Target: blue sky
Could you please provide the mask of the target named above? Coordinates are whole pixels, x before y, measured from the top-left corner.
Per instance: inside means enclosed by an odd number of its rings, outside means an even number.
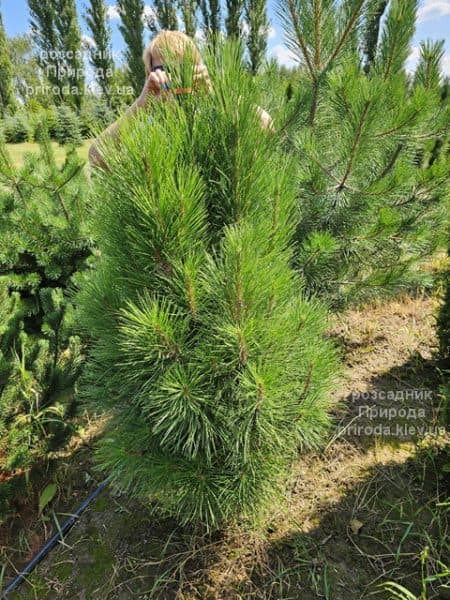
[[[445,55],[443,63],[444,72],[450,76],[450,0],[421,0],[419,5],[417,29],[412,46],[409,66],[412,68],[417,57],[419,42],[424,39],[445,39]],[[0,0],[0,6],[7,34],[11,36],[26,32],[29,28],[28,6],[26,0]],[[277,0],[269,0],[268,10],[271,27],[269,34],[269,54],[276,57],[282,64],[292,64],[292,57],[283,42],[283,35],[281,26],[276,16]],[[117,28],[118,16],[114,8],[115,0],[107,0],[107,4],[111,7],[109,11],[113,35],[113,51],[116,58],[120,60],[123,44],[121,36]],[[77,0],[79,15],[83,14],[86,0]],[[81,17],[80,22],[84,35],[89,34],[84,21]],[[150,10],[151,2],[145,7]]]

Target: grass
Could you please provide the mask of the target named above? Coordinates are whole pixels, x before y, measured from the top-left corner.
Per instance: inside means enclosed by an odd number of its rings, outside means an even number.
[[[39,148],[38,144],[33,142],[23,142],[25,143],[11,144],[6,144],[9,153],[16,166],[22,166],[25,153],[36,152]],[[56,142],[51,142],[52,146],[54,150],[57,163],[62,165],[66,152],[66,148],[60,145]],[[88,157],[88,150],[93,140],[88,139],[83,141],[82,145],[78,147],[77,151],[80,157],[87,161]]]
[[[344,432],[359,410],[354,392],[418,389],[433,389],[432,402],[422,405],[431,426],[439,404],[439,381],[434,363],[435,346],[434,315],[438,306],[433,298],[421,297],[393,301],[361,310],[352,310],[336,318],[331,334],[340,339],[347,368],[336,396],[341,432],[324,451],[300,456],[291,476],[284,505],[276,506],[260,531],[248,532],[245,527],[226,530],[209,537],[192,529],[185,528],[110,488],[92,505],[72,531],[10,600],[84,597],[92,599],[143,598],[234,600],[326,600],[405,599],[436,600],[449,597],[445,560],[448,553],[448,504],[440,455],[446,440],[424,435],[418,439],[395,440],[381,436],[358,437]],[[5,563],[5,580],[9,580],[17,567],[23,565],[52,533],[53,514],[61,522],[99,483],[92,467],[92,447],[101,431],[101,422],[87,419],[83,438],[71,440],[72,447],[58,453],[58,470],[47,472],[30,492],[30,510],[19,506],[18,517],[0,537],[0,563]],[[38,495],[51,481],[57,485],[58,495],[44,511],[45,522],[37,518]]]

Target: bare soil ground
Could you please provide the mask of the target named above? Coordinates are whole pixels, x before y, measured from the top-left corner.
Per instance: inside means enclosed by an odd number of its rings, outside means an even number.
[[[295,599],[360,600],[367,598],[395,598],[379,585],[391,579],[409,589],[417,597],[423,590],[423,578],[442,572],[447,530],[445,481],[439,466],[439,448],[448,442],[448,434],[435,434],[442,406],[441,385],[444,379],[435,360],[435,317],[438,301],[430,297],[404,298],[335,316],[330,332],[343,351],[345,370],[336,394],[336,430],[321,453],[302,455],[293,469],[285,504],[275,507],[259,532],[250,533],[238,528],[207,537],[179,525],[109,489],[92,505],[60,546],[53,551],[11,598],[112,599],[145,598],[233,600],[242,599]],[[69,449],[55,457],[53,469],[41,476],[32,496],[17,507],[17,516],[4,527],[0,540],[8,577],[53,533],[53,513],[60,522],[69,511],[75,509],[101,479],[91,468],[92,445],[103,424],[87,422],[85,435],[73,441]],[[38,519],[35,508],[39,492],[52,480],[58,484],[59,496],[45,512],[51,520]],[[450,589],[443,586],[445,578],[426,583],[427,600],[450,598]]]

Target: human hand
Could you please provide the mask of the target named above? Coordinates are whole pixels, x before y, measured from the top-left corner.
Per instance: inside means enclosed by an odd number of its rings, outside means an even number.
[[[149,95],[153,95],[159,97],[161,96],[163,90],[167,90],[169,86],[170,82],[170,77],[167,72],[161,69],[158,69],[151,72],[147,78],[142,91],[137,101],[138,106],[145,106],[147,99]]]

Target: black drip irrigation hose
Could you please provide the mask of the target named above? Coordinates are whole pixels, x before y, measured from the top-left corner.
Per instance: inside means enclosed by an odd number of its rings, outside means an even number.
[[[108,477],[87,497],[79,507],[76,512],[71,515],[63,524],[59,531],[52,536],[41,548],[18,575],[13,579],[1,593],[1,600],[7,600],[7,595],[16,589],[45,557],[50,552],[77,521],[81,515],[91,503],[103,490],[107,486],[110,481],[111,477]]]

